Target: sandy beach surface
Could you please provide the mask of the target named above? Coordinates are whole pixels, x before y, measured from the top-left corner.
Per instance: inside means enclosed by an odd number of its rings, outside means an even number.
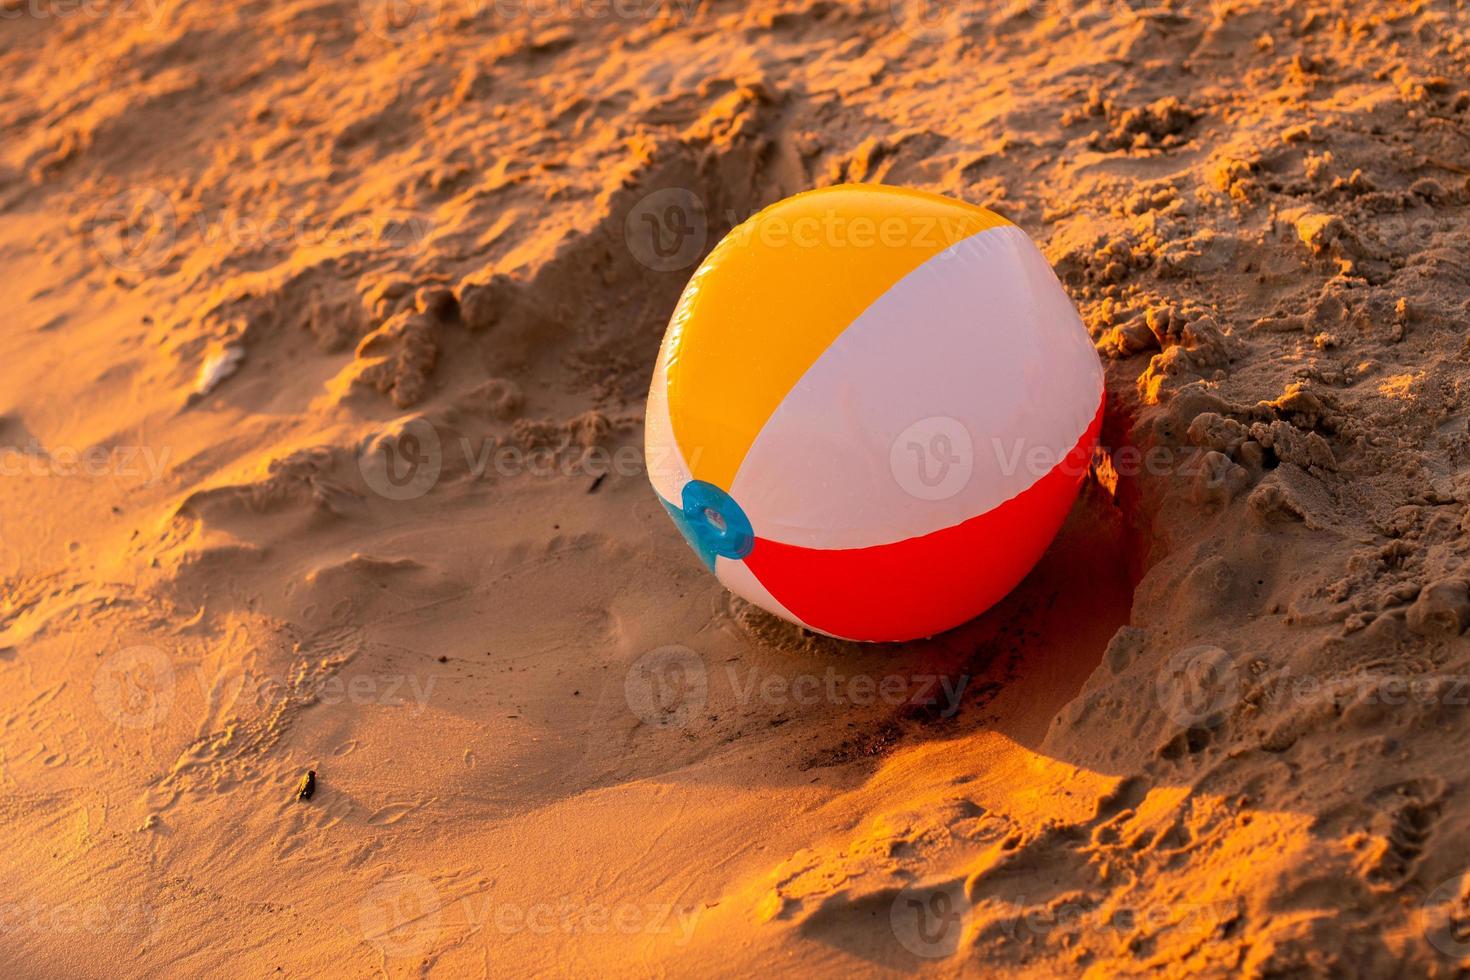
[[[1470,8],[1458,0],[981,3],[397,0],[177,3],[160,0],[0,0],[0,817],[0,965],[7,976],[513,976],[517,975],[1456,976],[1469,965],[1470,684]],[[784,195],[846,181],[936,190],[1004,213],[1038,242],[1082,315],[1107,369],[1103,449],[1061,534],[1031,577],[987,615],[933,640],[893,646],[846,644],[799,630],[727,594],[686,547],[649,488],[642,453],[644,399],[665,323],[695,263],[736,223]]]

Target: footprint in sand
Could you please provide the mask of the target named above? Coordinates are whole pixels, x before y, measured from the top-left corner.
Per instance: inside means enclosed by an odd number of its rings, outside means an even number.
[[[370,816],[367,821],[369,825],[380,826],[390,825],[397,822],[409,813],[417,808],[419,804],[403,802],[404,803],[392,803],[382,808]]]

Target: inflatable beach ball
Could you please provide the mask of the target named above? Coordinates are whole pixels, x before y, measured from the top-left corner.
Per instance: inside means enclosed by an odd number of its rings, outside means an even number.
[[[646,456],[653,488],[694,550],[729,590],[791,622],[840,638],[880,642],[926,637],[963,623],[996,603],[1024,578],[1056,535],[1086,474],[1103,414],[1102,368],[1084,326],[1042,254],[1017,226],[988,210],[936,195],[878,185],[849,185],[811,191],[770,206],[732,231],[696,270],[673,313],[655,368],[646,414]]]

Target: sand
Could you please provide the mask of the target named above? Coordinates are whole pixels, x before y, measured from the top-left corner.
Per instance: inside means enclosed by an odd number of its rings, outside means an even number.
[[[1464,743],[1470,727],[1470,182],[1470,11],[1458,2],[981,3],[798,2],[165,4],[4,0],[0,7],[0,259],[7,274],[0,351],[0,962],[8,976],[342,976],[874,974],[1312,976],[1454,975],[1469,964]],[[919,186],[997,209],[1038,241],[1082,313],[1108,369],[1104,447],[1065,529],[1034,574],[988,615],[937,639],[892,647],[848,645],[801,632],[726,595],[683,544],[648,487],[641,454],[643,400],[664,324],[693,265],[735,223],[782,195],[847,180]]]

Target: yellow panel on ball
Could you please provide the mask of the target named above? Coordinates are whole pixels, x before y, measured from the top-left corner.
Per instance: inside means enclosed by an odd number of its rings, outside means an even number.
[[[921,191],[885,187],[879,195],[866,186],[845,185],[806,192],[772,205],[737,228],[708,257],[687,286],[671,320],[667,372],[668,407],[675,437],[696,478],[728,490],[743,458],[768,418],[804,373],[851,322],[900,279],[932,257],[980,231],[1011,223],[987,209]]]

